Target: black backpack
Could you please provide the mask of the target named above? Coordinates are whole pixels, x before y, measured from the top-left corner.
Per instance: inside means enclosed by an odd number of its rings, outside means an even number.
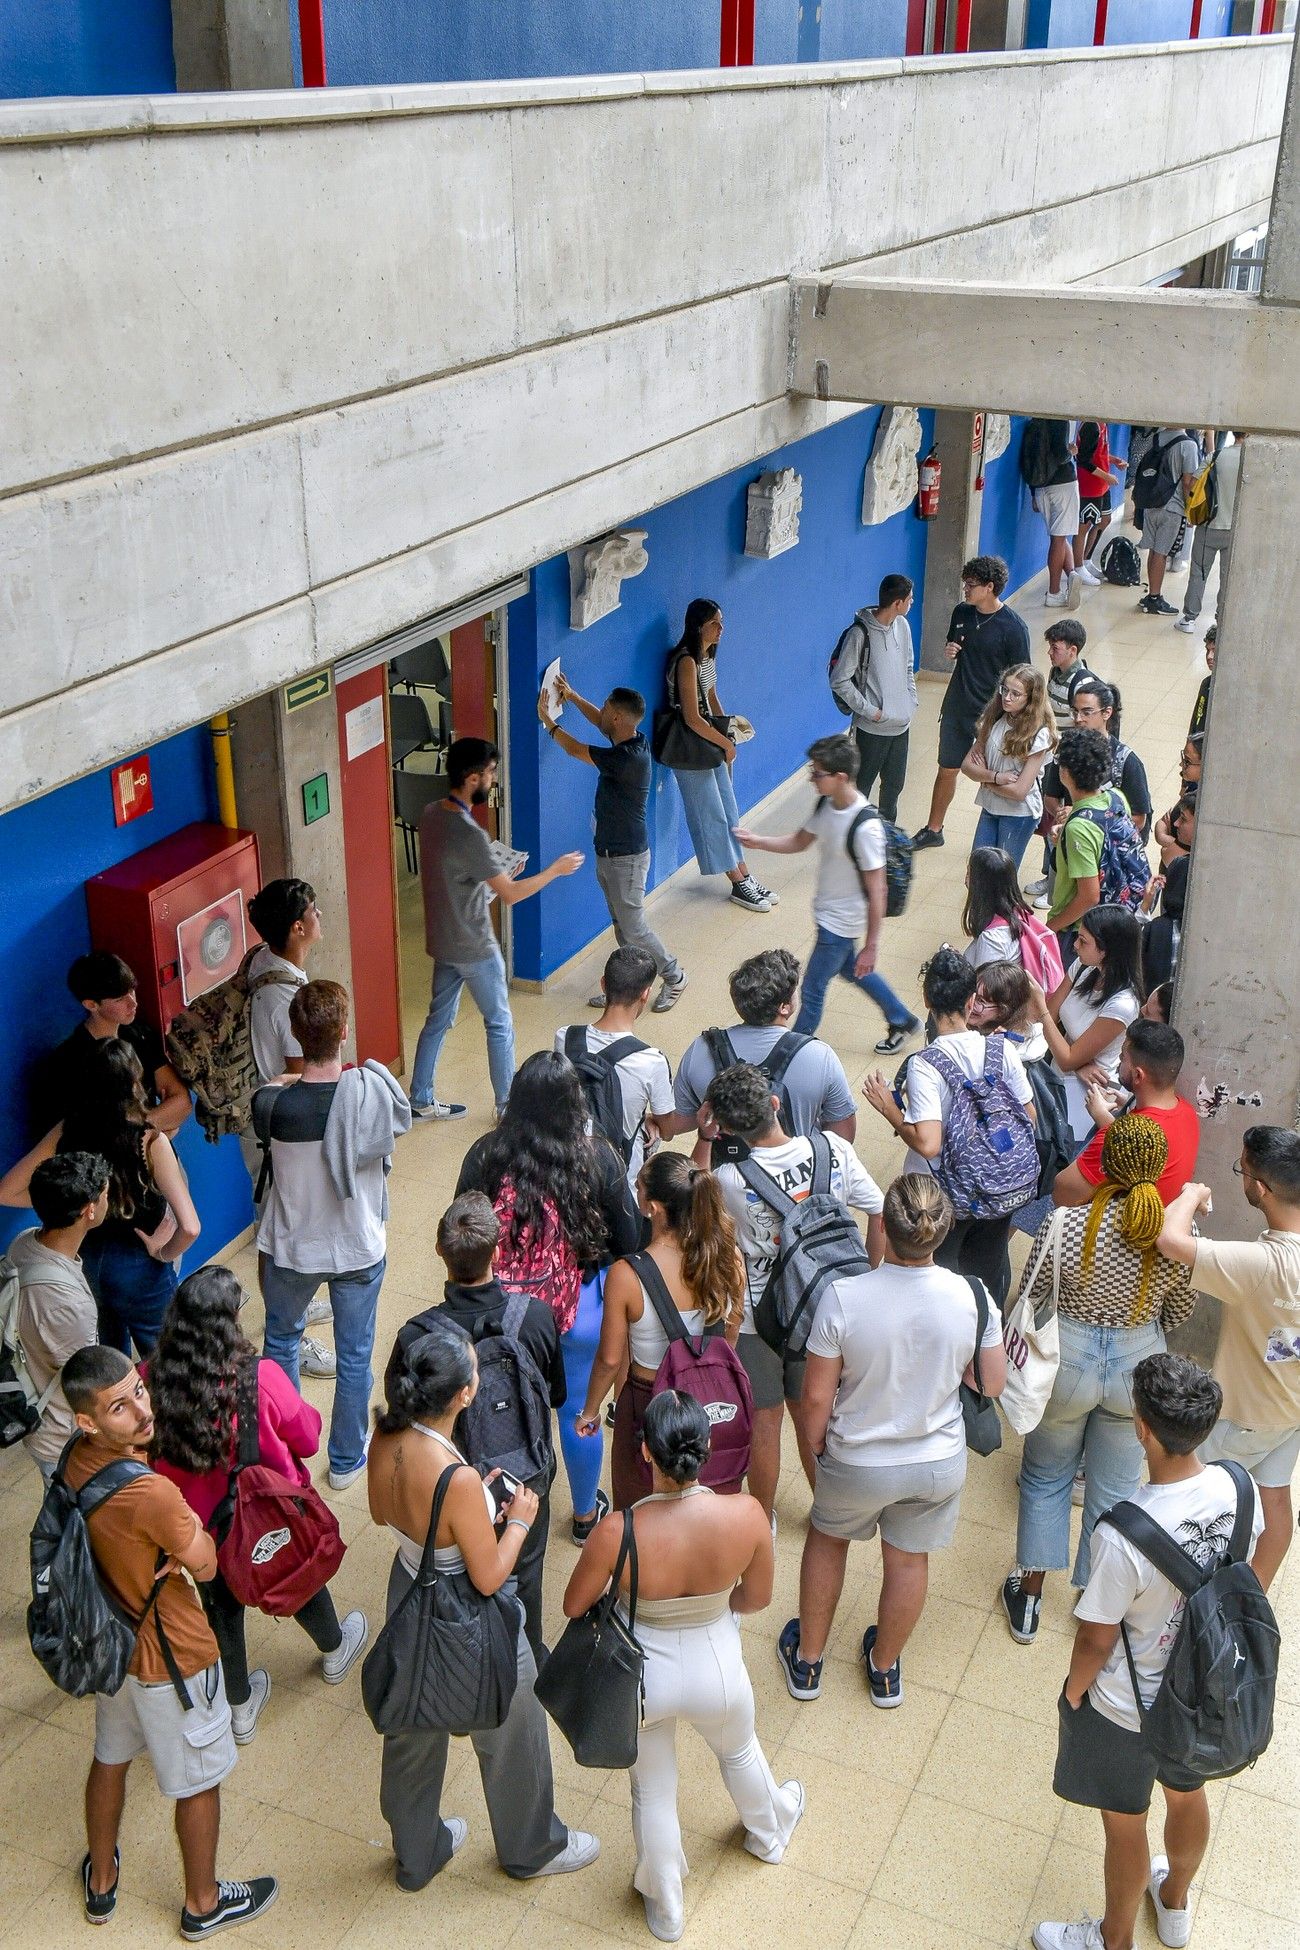
[[[835,688],[837,675],[851,677],[851,681],[860,688],[862,680],[869,667],[870,651],[870,634],[862,618],[865,612],[858,612],[853,621],[839,636],[828,664],[827,675],[833,701],[838,711],[851,719],[854,715],[852,707],[843,701]],[[855,632],[861,636],[858,658],[852,672],[840,672],[839,665],[848,648],[848,640]]]
[[[832,1151],[827,1135],[817,1130],[810,1135],[814,1165],[809,1190],[803,1199],[792,1199],[751,1155],[737,1165],[744,1182],[780,1219],[779,1246],[762,1293],[754,1307],[754,1325],[761,1338],[779,1353],[797,1356],[804,1352],[820,1297],[830,1281],[871,1271],[863,1238],[847,1206],[831,1191]]]
[[[550,1391],[532,1355],[519,1338],[527,1311],[529,1295],[513,1291],[498,1324],[484,1314],[471,1328],[478,1356],[479,1385],[473,1401],[461,1414],[456,1423],[457,1441],[468,1461],[484,1475],[498,1467],[525,1482],[549,1472],[553,1458]]]
[[[94,1693],[115,1694],[124,1683],[138,1636],[161,1591],[166,1575],[167,1553],[159,1551],[155,1585],[140,1619],[131,1619],[108,1594],[99,1577],[87,1529],[87,1518],[127,1484],[151,1473],[146,1465],[127,1456],[113,1461],[92,1475],[78,1492],[71,1489],[64,1478],[68,1459],[82,1436],[78,1432],[64,1447],[29,1538],[32,1597],[27,1613],[28,1637],[35,1657],[58,1688],[78,1699]],[[158,1616],[154,1614],[159,1643],[171,1681],[185,1710],[192,1704]]]
[[[626,1168],[631,1160],[635,1137],[626,1135],[624,1127],[624,1109],[621,1085],[616,1073],[619,1063],[626,1057],[645,1050],[648,1046],[632,1035],[624,1036],[597,1052],[588,1047],[586,1026],[576,1024],[566,1030],[564,1054],[579,1074],[590,1111],[594,1129],[615,1149]]]
[[[1137,546],[1130,537],[1121,534],[1112,537],[1102,548],[1098,561],[1099,570],[1104,581],[1112,586],[1137,587],[1141,585],[1141,561]]]
[[[878,819],[884,830],[886,856],[884,866],[886,881],[886,917],[895,918],[904,912],[912,883],[914,864],[914,842],[904,829],[884,818],[877,807],[869,802],[858,811],[851,824],[846,839],[846,850],[855,869],[860,871],[854,847],[855,835],[867,819]]]
[[[792,1103],[784,1081],[791,1062],[801,1049],[815,1039],[789,1030],[755,1066],[763,1072],[780,1103],[782,1124],[788,1135],[798,1135],[794,1126]],[[727,1031],[720,1028],[709,1028],[704,1031],[704,1040],[714,1063],[715,1075],[741,1061]],[[711,1158],[714,1167],[725,1162],[738,1163],[749,1155],[749,1148],[741,1139],[729,1134],[722,1134],[713,1140]]]
[[[1061,464],[1059,456],[1053,453],[1052,421],[1042,418],[1031,418],[1025,424],[1020,453],[1020,472],[1025,483],[1033,490],[1046,486]]]
[[[1047,1058],[1023,1062],[1033,1095],[1035,1108],[1035,1143],[1039,1159],[1038,1198],[1050,1195],[1058,1174],[1072,1163],[1077,1150],[1071,1127],[1064,1079]]]
[[[1280,1638],[1278,1623],[1256,1576],[1244,1559],[1250,1549],[1255,1492],[1250,1476],[1238,1463],[1223,1462],[1237,1493],[1236,1517],[1226,1552],[1203,1566],[1141,1508],[1124,1500],[1098,1520],[1113,1526],[1187,1598],[1169,1658],[1150,1708],[1143,1705],[1127,1630],[1121,1625],[1126,1660],[1146,1746],[1162,1765],[1172,1766],[1202,1781],[1232,1777],[1257,1760],[1271,1740]]]
[[[1166,506],[1173,496],[1176,483],[1168,459],[1172,451],[1186,436],[1178,431],[1162,444],[1157,433],[1146,448],[1133,476],[1132,489],[1133,507],[1138,514]]]

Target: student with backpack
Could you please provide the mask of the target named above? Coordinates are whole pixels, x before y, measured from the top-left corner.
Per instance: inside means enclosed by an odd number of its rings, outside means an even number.
[[[1102,581],[1094,560],[1103,534],[1111,522],[1111,497],[1113,488],[1120,485],[1127,462],[1112,457],[1109,445],[1109,431],[1106,422],[1083,420],[1078,425],[1075,454],[1080,508],[1080,523],[1073,550],[1076,569],[1086,583],[1097,585]]]
[[[815,1465],[814,1498],[801,1564],[798,1614],[781,1630],[777,1650],[790,1696],[801,1703],[819,1698],[825,1649],[843,1586],[849,1543],[880,1537],[883,1578],[876,1618],[862,1639],[861,1653],[873,1706],[887,1710],[903,1705],[902,1652],[925,1607],[929,1554],[948,1545],[955,1533],[968,1461],[959,1387],[972,1380],[977,1357],[982,1394],[996,1398],[1005,1383],[1005,1359],[999,1310],[975,1284],[939,1267],[934,1257],[951,1221],[951,1206],[937,1180],[914,1173],[894,1180],[883,1200],[884,1260],[873,1271],[833,1281],[819,1302],[809,1338],[801,1422]]]
[[[503,1468],[537,1498],[537,1512],[513,1570],[525,1618],[525,1632],[536,1658],[542,1655],[542,1573],[549,1526],[549,1492],[556,1472],[550,1410],[563,1408],[567,1383],[556,1319],[547,1303],[524,1292],[506,1290],[496,1276],[501,1226],[489,1200],[478,1191],[456,1197],[438,1222],[435,1247],[448,1275],[442,1302],[408,1319],[398,1332],[383,1380],[386,1399],[394,1399],[393,1384],[410,1351],[435,1321],[451,1320],[475,1342],[481,1383],[475,1399],[457,1424],[457,1440],[467,1460],[486,1478]]]
[[[918,709],[913,643],[907,618],[913,602],[913,581],[904,574],[887,574],[880,583],[877,606],[860,610],[838,641],[829,669],[832,696],[839,709],[851,718],[860,761],[857,780],[860,791],[869,796],[876,781],[880,780],[879,807],[884,819],[897,821],[899,800],[906,776],[910,727]]]
[[[79,1349],[64,1365],[61,1382],[79,1434],[62,1459],[38,1521],[37,1534],[84,1526],[96,1578],[135,1638],[126,1672],[113,1691],[95,1691],[95,1749],[86,1788],[87,1851],[79,1870],[87,1922],[106,1924],[116,1911],[122,1861],[118,1843],[130,1764],[147,1752],[162,1796],[173,1802],[184,1876],[180,1934],[195,1943],[263,1914],[276,1899],[279,1884],[270,1875],[237,1882],[217,1878],[221,1786],[238,1760],[216,1644],[193,1584],[209,1582],[216,1572],[216,1545],[174,1485],[147,1466],[155,1425],[147,1384],[126,1355],[109,1346]],[[50,1652],[37,1635],[54,1621],[56,1580],[37,1590],[29,1621],[35,1651]],[[76,1632],[75,1616],[62,1612],[64,1653]],[[97,1634],[79,1639],[83,1658],[103,1650]],[[65,1669],[65,1690],[76,1675]]]
[[[1137,609],[1146,614],[1176,617],[1180,611],[1161,594],[1167,567],[1185,529],[1186,503],[1202,463],[1198,440],[1184,428],[1157,428],[1137,463],[1132,476],[1133,507],[1141,526],[1141,548],[1147,551],[1148,594],[1137,602]]]
[[[18,1439],[47,1483],[76,1425],[58,1379],[65,1359],[97,1339],[97,1305],[78,1256],[87,1233],[102,1223],[107,1213],[109,1170],[106,1160],[92,1153],[66,1152],[44,1161],[33,1172],[28,1196],[40,1226],[22,1232],[10,1241],[0,1262],[0,1396],[5,1444]]]
[[[722,1131],[742,1139],[745,1157],[717,1168],[718,1189],[733,1220],[745,1265],[745,1297],[737,1350],[750,1381],[755,1413],[748,1486],[774,1521],[784,1407],[790,1408],[805,1473],[812,1484],[813,1460],[803,1441],[796,1409],[802,1385],[804,1345],[821,1290],[835,1275],[863,1270],[880,1259],[882,1194],[847,1140],[835,1134],[789,1135],[781,1124],[778,1102],[760,1068],[743,1062],[719,1074],[711,1084],[710,1107]],[[866,1247],[850,1209],[868,1216]]]
[[[968,1010],[968,1025],[987,1037],[1000,1029],[1020,1057],[1035,1101],[1034,1138],[1039,1160],[1038,1193],[1040,1200],[1050,1194],[1058,1174],[1072,1162],[1076,1147],[1069,1121],[1064,1082],[1051,1064],[1045,1037],[1033,1006],[1033,982],[1024,967],[1014,961],[986,963],[979,971],[975,994]],[[1033,1205],[1016,1214],[1013,1228],[1026,1231],[1024,1220]]]
[[[1216,558],[1220,566],[1215,603],[1216,618],[1222,600],[1225,564],[1232,533],[1244,438],[1239,431],[1214,456],[1198,478],[1201,500],[1199,521],[1196,491],[1189,498],[1188,520],[1195,530],[1192,546],[1190,569],[1180,616],[1173,626],[1182,633],[1193,634],[1200,614],[1206,582]]]
[[[652,1488],[642,1449],[644,1421],[651,1398],[667,1389],[684,1390],[706,1405],[715,1434],[713,1452],[702,1473],[708,1488],[738,1493],[750,1461],[752,1406],[747,1375],[733,1351],[743,1312],[744,1276],[734,1228],[714,1177],[677,1153],[662,1152],[644,1166],[638,1182],[638,1203],[650,1227],[647,1247],[611,1266],[607,1276],[599,1347],[575,1427],[585,1437],[598,1430],[601,1406],[621,1373],[627,1373],[616,1404],[611,1463],[614,1508],[628,1508]]]
[[[1035,985],[1033,1000],[1054,1065],[1064,1080],[1071,1124],[1078,1145],[1084,1145],[1094,1129],[1094,1119],[1086,1097],[1093,1081],[1107,1088],[1116,1086],[1125,1032],[1139,1014],[1144,991],[1141,970],[1141,926],[1134,915],[1122,907],[1098,904],[1083,914],[1074,937],[1074,956],[1059,987],[1049,996]]]
[[[674,1104],[671,1070],[663,1052],[643,1042],[634,1031],[646,1008],[655,975],[655,961],[645,949],[627,946],[616,949],[607,960],[602,978],[603,1011],[593,1024],[564,1025],[555,1032],[555,1047],[578,1071],[590,1110],[592,1126],[622,1156],[633,1189],[648,1150],[653,1152],[659,1140],[659,1120],[671,1117]]]
[[[502,1226],[496,1275],[503,1288],[528,1292],[550,1306],[558,1329],[567,1382],[565,1410],[559,1417],[561,1446],[572,1499],[574,1541],[581,1544],[610,1504],[599,1486],[603,1453],[601,1429],[578,1435],[575,1420],[578,1405],[584,1402],[600,1336],[605,1268],[641,1245],[643,1224],[620,1156],[602,1135],[589,1129],[590,1114],[579,1074],[562,1054],[545,1050],[528,1057],[516,1073],[498,1126],[471,1145],[462,1164],[455,1195],[481,1190],[490,1200]]]
[[[882,1072],[874,1070],[864,1081],[862,1093],[912,1152],[908,1171],[927,1171],[938,1179],[952,1204],[953,1216],[937,1249],[939,1265],[982,1279],[1001,1305],[1010,1279],[1007,1244],[1013,1212],[1036,1194],[1040,1168],[1036,1145],[1034,1094],[1017,1050],[1000,1031],[986,1037],[968,1024],[977,982],[976,973],[964,956],[945,944],[923,970],[923,997],[934,1019],[935,1039],[908,1060],[902,1098]]]
[[[1029,418],[1024,426],[1020,456],[1021,477],[1030,490],[1033,508],[1043,519],[1048,533],[1048,588],[1044,598],[1045,607],[1077,609],[1084,584],[1073,549],[1080,524],[1080,492],[1069,419]]]
[[[259,1358],[238,1324],[247,1297],[231,1269],[211,1264],[188,1276],[179,1286],[146,1369],[155,1425],[149,1454],[158,1473],[173,1483],[221,1549],[226,1545],[234,1500],[242,1496],[240,1408],[255,1407],[257,1459],[314,1504],[317,1500],[307,1462],[318,1452],[322,1417],[300,1395],[274,1361]],[[281,1575],[294,1558],[296,1579],[305,1587],[316,1586],[291,1613],[322,1655],[322,1675],[327,1684],[340,1684],[365,1647],[369,1629],[364,1613],[353,1610],[340,1623],[324,1574],[330,1565],[313,1566],[310,1553],[319,1533],[309,1514],[297,1539],[284,1538],[274,1555]],[[265,1669],[249,1670],[245,1637],[245,1604],[235,1595],[220,1565],[200,1594],[218,1645],[236,1743],[248,1744],[272,1689]],[[276,1498],[274,1518],[293,1507],[292,1499]]]
[[[1192,1929],[1191,1885],[1208,1847],[1211,1820],[1203,1782],[1227,1771],[1208,1753],[1193,1767],[1165,1741],[1167,1680],[1175,1678],[1188,1710],[1177,1715],[1189,1732],[1212,1727],[1215,1707],[1223,1713],[1215,1730],[1232,1739],[1250,1732],[1250,1716],[1239,1709],[1252,1696],[1271,1707],[1270,1648],[1276,1663],[1276,1627],[1251,1572],[1241,1563],[1262,1523],[1258,1498],[1223,1466],[1206,1466],[1197,1453],[1218,1421],[1223,1396],[1217,1383],[1191,1360],[1161,1351],[1137,1363],[1132,1376],[1133,1426],[1150,1477],[1100,1523],[1094,1535],[1092,1570],[1074,1613],[1080,1621],[1058,1710],[1058,1745],[1053,1786],[1058,1798],[1100,1811],[1105,1839],[1103,1916],[1072,1923],[1041,1922],[1033,1929],[1034,1950],[1111,1950],[1130,1945],[1143,1898],[1149,1895],[1161,1944],[1186,1946]],[[1150,1856],[1147,1832],[1150,1801],[1157,1780],[1165,1796],[1164,1852]],[[1233,1674],[1257,1682],[1236,1692]]]
[[[1047,915],[1048,927],[1068,939],[1077,923],[1089,909],[1103,902],[1136,910],[1150,880],[1150,868],[1123,795],[1108,784],[1114,759],[1109,739],[1101,729],[1074,729],[1063,734],[1057,752],[1057,766],[1071,809],[1054,831],[1054,871],[1052,896]]]
[[[842,734],[816,740],[808,749],[809,779],[818,797],[804,827],[783,836],[761,835],[737,828],[741,844],[780,854],[801,854],[816,845],[818,856],[812,915],[818,938],[804,973],[801,1006],[794,1030],[812,1036],[820,1023],[828,987],[837,976],[861,989],[883,1012],[887,1031],[874,1047],[881,1052],[894,1052],[921,1026],[877,969],[883,924],[890,896],[887,872],[891,847],[895,852],[895,872],[910,882],[910,848],[904,865],[898,856],[899,846],[908,850],[906,838],[885,821],[857,788],[858,750],[852,739]]]
[[[973,849],[966,868],[967,896],[962,918],[962,931],[969,937],[964,956],[977,972],[991,963],[1010,961],[1024,967],[1034,981],[1054,989],[1064,975],[1057,938],[1027,904],[1020,888],[1015,862],[1002,848],[987,846]]]

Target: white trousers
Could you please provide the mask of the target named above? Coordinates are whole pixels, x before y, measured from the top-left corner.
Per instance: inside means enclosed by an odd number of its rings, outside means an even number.
[[[676,1722],[684,1718],[702,1735],[718,1759],[724,1782],[746,1830],[745,1848],[765,1862],[779,1863],[795,1824],[800,1800],[794,1787],[779,1788],[756,1738],[754,1699],[735,1618],[729,1612],[713,1624],[678,1631],[639,1624],[636,1631],[645,1651],[645,1715],[631,1777],[633,1829],[637,1855],[634,1887],[659,1908],[668,1924],[679,1925],[683,1912],[682,1879],[690,1871],[683,1853],[677,1806]]]

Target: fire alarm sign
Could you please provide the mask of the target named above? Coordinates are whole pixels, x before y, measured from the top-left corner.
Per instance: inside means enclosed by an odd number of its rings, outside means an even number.
[[[153,810],[153,802],[149,759],[147,755],[142,755],[113,768],[111,776],[115,824],[121,826]]]

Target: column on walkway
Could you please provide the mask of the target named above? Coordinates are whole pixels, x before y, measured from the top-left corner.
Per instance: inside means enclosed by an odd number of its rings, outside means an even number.
[[[291,0],[172,0],[173,51],[178,92],[292,88],[294,84],[292,56]]]
[[[928,523],[923,594],[923,621],[920,662],[923,669],[948,673],[951,667],[944,650],[951,609],[961,598],[960,567],[978,551],[983,492],[974,485],[979,475],[979,452],[973,445],[974,417],[969,411],[941,410],[935,414],[935,439],[943,469],[939,511],[935,521]]]

